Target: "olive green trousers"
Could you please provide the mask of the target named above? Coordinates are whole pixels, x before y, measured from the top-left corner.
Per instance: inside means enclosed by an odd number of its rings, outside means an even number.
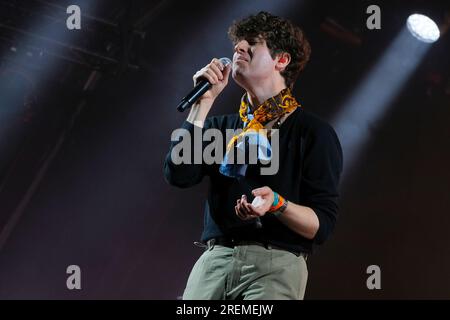
[[[207,249],[196,262],[189,276],[183,296],[183,300],[299,300],[303,299],[306,287],[308,272],[305,258],[284,250],[269,248],[257,245],[242,245],[231,248],[219,245],[214,245]]]

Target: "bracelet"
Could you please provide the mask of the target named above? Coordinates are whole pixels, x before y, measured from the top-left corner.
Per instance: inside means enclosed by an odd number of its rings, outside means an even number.
[[[274,212],[279,210],[285,203],[286,201],[282,196],[275,192],[273,192],[274,196],[274,200],[272,204],[272,205],[268,211],[270,212]]]
[[[283,212],[284,212],[287,207],[289,201],[287,200],[285,200],[284,204],[276,211],[272,213],[277,217],[281,216]]]

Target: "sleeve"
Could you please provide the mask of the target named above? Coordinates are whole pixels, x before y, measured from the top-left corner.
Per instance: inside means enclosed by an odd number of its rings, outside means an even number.
[[[300,198],[303,204],[311,208],[316,214],[319,221],[319,228],[313,240],[317,244],[321,244],[325,242],[334,229],[338,214],[338,200],[339,196],[338,189],[339,181],[343,168],[343,152],[338,138],[333,128],[327,124],[319,129],[311,131],[305,144],[303,168],[303,175],[300,188]]]
[[[171,185],[183,188],[187,188],[200,183],[207,172],[202,160],[203,150],[205,146],[202,140],[203,133],[211,124],[210,119],[206,119],[203,128],[196,126],[188,121],[184,121],[181,127],[172,133],[171,142],[168,153],[166,156],[163,169],[165,180]]]

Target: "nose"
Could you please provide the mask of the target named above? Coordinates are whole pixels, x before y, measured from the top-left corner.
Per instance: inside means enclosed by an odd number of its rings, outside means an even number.
[[[248,43],[246,40],[240,40],[235,46],[235,52],[242,53],[246,53],[248,49],[249,44]]]

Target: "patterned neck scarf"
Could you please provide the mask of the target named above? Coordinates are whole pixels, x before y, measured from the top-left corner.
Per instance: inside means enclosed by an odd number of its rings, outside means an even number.
[[[255,144],[261,144],[261,141],[271,153],[271,148],[266,136],[264,135],[264,131],[258,131],[265,128],[263,127],[272,120],[278,119],[286,114],[295,110],[300,105],[293,96],[289,88],[285,88],[278,94],[266,100],[256,108],[253,114],[249,114],[251,109],[247,93],[244,94],[241,100],[240,108],[239,112],[241,120],[244,122],[244,128],[241,133],[232,137],[228,144],[224,159],[220,168],[220,172],[225,175],[233,177],[245,175],[246,165],[242,166],[234,165],[228,163],[228,156],[235,143],[238,142],[238,148],[239,146],[239,141],[245,141],[245,137],[250,137],[250,141],[256,141]],[[251,139],[252,137],[256,137],[256,139]]]

